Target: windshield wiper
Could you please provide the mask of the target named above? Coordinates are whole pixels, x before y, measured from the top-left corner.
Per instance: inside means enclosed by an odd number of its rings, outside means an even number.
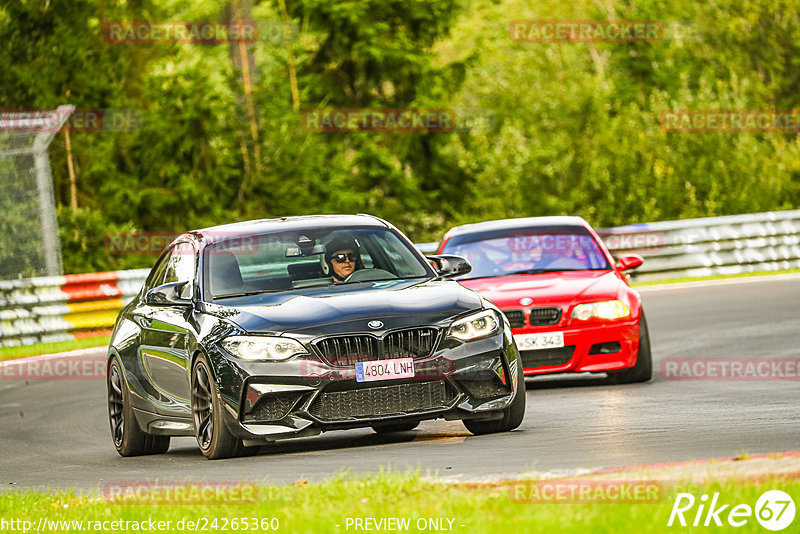
[[[274,292],[277,290],[256,290],[254,291],[249,291],[243,292],[231,293],[220,295],[212,295],[213,299],[216,300],[226,298],[239,297],[272,292]]]

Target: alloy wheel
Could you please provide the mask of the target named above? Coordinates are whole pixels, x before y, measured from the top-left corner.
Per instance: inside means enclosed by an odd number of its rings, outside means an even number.
[[[119,447],[122,445],[125,424],[123,406],[122,378],[118,366],[112,364],[110,369],[108,386],[108,402],[109,416],[113,438],[116,446]]]
[[[212,388],[207,369],[201,362],[195,366],[194,379],[192,382],[192,407],[197,439],[200,448],[204,450],[208,449],[211,445],[214,428]]]

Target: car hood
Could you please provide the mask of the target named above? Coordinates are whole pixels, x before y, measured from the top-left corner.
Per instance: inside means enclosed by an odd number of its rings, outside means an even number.
[[[562,305],[597,300],[614,299],[618,297],[623,282],[610,271],[564,271],[566,272],[513,275],[460,281],[462,285],[478,292],[499,307],[505,309],[519,307],[521,298],[531,298],[533,306],[548,305]]]
[[[270,293],[232,299],[229,305],[205,304],[205,312],[232,322],[247,332],[274,332],[325,335],[352,332],[373,331],[378,334],[391,329],[448,322],[450,318],[482,307],[482,300],[478,294],[452,281],[394,280],[302,289],[290,292]],[[366,325],[371,321],[381,321],[384,325],[371,331]]]

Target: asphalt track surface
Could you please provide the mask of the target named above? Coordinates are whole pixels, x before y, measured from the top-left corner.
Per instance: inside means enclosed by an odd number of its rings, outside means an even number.
[[[651,333],[656,378],[651,383],[608,387],[591,380],[527,383],[527,415],[519,431],[476,437],[470,435],[460,422],[425,421],[416,431],[380,437],[369,430],[338,431],[263,447],[257,456],[209,462],[201,455],[192,438],[174,438],[166,455],[121,459],[114,450],[107,420],[104,381],[0,381],[0,489],[40,487],[95,489],[114,481],[239,481],[287,483],[300,479],[322,480],[347,470],[355,474],[387,468],[470,480],[531,472],[560,472],[634,464],[691,460],[800,449],[800,380],[666,380],[659,374],[659,362],[671,358],[784,358],[800,356],[800,276],[793,276],[686,287],[642,290]]]

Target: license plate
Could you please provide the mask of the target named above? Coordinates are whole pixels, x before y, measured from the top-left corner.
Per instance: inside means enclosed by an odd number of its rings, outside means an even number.
[[[357,382],[365,382],[383,380],[390,380],[406,378],[411,378],[415,377],[414,362],[412,358],[402,358],[382,361],[360,362],[355,364],[356,378]]]
[[[548,333],[523,334],[513,335],[519,350],[535,350],[551,348],[559,348],[564,346],[563,332],[546,332]]]

